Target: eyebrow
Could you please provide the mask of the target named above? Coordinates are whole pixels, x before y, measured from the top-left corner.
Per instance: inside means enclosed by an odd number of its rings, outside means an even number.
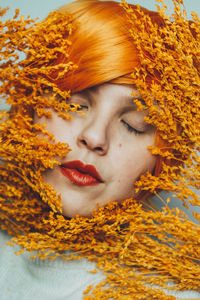
[[[129,99],[130,104],[134,104],[136,103],[132,101],[136,100],[139,100],[140,101],[142,105],[146,105],[145,101],[144,100],[141,96],[125,96],[125,99],[126,97],[128,101]]]
[[[126,95],[122,95],[122,98],[128,101],[131,106],[136,106],[136,102],[135,104],[134,100],[138,100],[142,103],[141,104],[145,106],[146,104],[144,100],[140,95],[138,96]],[[85,89],[85,90],[75,93],[75,94],[80,96],[87,97],[89,100],[91,96],[92,98],[92,91],[89,89]]]

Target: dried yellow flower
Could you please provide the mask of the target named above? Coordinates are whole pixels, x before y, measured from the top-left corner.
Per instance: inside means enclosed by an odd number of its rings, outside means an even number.
[[[0,218],[1,228],[13,236],[13,242],[30,252],[36,251],[32,257],[36,255],[42,259],[53,259],[60,255],[65,259],[79,259],[84,257],[97,263],[97,267],[107,275],[106,280],[95,287],[89,286],[83,299],[176,299],[166,295],[161,288],[184,290],[191,289],[199,291],[200,283],[200,226],[193,222],[179,209],[170,209],[168,205],[169,197],[161,210],[146,210],[141,203],[133,199],[127,199],[120,203],[113,202],[94,212],[92,218],[78,217],[68,220],[62,214],[61,200],[52,187],[43,181],[42,174],[45,170],[59,164],[57,157],[64,157],[70,150],[70,145],[54,142],[54,137],[46,131],[44,126],[33,124],[33,109],[40,116],[50,116],[49,108],[53,108],[63,119],[71,118],[69,111],[77,111],[77,106],[72,107],[63,100],[70,97],[70,91],[62,91],[54,82],[77,68],[68,55],[71,44],[69,38],[74,29],[70,17],[60,12],[51,13],[45,21],[38,22],[20,17],[17,9],[12,21],[0,22],[0,53],[1,57],[0,74],[0,93],[12,107],[11,112],[0,112],[0,137]],[[196,190],[200,190],[200,70],[200,20],[196,14],[192,14],[193,21],[187,20],[182,5],[182,1],[174,0],[174,13],[171,20],[166,14],[167,7],[161,0],[157,10],[163,19],[163,26],[159,27],[138,8],[139,19],[127,3],[121,4],[127,14],[130,24],[134,24],[134,31],[129,32],[138,49],[141,67],[132,73],[132,79],[145,101],[145,106],[136,100],[139,110],[148,109],[149,113],[145,120],[157,127],[157,137],[155,145],[150,151],[160,157],[160,170],[157,175],[147,174],[142,175],[135,185],[140,190],[157,194],[161,190],[171,191],[188,208],[188,204],[200,206],[200,200]],[[67,62],[53,63],[62,54]],[[68,256],[64,251],[69,249],[79,254]],[[194,218],[200,222],[199,214],[193,213]],[[0,16],[6,14],[6,9],[0,9]],[[52,97],[42,97],[46,93],[51,93]]]

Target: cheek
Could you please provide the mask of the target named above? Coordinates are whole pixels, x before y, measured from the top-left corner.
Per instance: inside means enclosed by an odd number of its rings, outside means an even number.
[[[140,145],[140,143],[136,143],[130,147],[128,147],[122,143],[118,143],[118,154],[115,160],[119,162],[119,169],[121,169],[120,173],[122,177],[126,177],[132,183],[136,180],[137,180],[139,176],[147,171],[152,172],[155,166],[156,161],[156,157],[152,155],[150,151],[146,148],[151,144],[149,143],[144,145]]]
[[[60,142],[67,143],[71,144],[75,140],[79,133],[78,131],[79,131],[80,126],[76,126],[78,125],[73,123],[77,123],[75,119],[69,120],[65,120],[60,117],[59,117],[53,113],[51,118],[48,119],[44,117],[40,118],[35,117],[35,123],[37,123],[41,124],[45,123],[46,125],[45,129],[50,133],[53,134],[55,138],[55,142]]]

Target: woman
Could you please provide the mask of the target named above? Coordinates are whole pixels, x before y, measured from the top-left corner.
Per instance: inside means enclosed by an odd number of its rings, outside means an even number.
[[[3,82],[1,90],[12,105],[9,115],[1,125],[2,137],[1,156],[5,163],[1,165],[1,209],[2,229],[16,237],[13,241],[29,251],[37,251],[33,256],[35,274],[32,269],[27,275],[22,266],[27,266],[27,252],[16,266],[27,279],[34,273],[33,290],[29,293],[22,291],[15,297],[35,297],[36,290],[41,291],[36,282],[43,282],[43,298],[75,299],[91,282],[95,284],[103,278],[102,272],[86,279],[86,269],[91,267],[88,261],[97,263],[97,267],[104,271],[106,280],[93,288],[92,295],[84,297],[99,299],[149,299],[175,299],[169,289],[190,290],[176,295],[182,299],[187,296],[199,298],[199,227],[178,210],[170,210],[167,204],[160,212],[149,208],[148,198],[160,190],[171,191],[186,204],[199,205],[198,195],[187,186],[199,187],[199,158],[195,151],[199,149],[199,66],[198,23],[195,17],[193,23],[186,21],[176,4],[173,23],[162,12],[156,13],[132,5],[95,1],[76,1],[62,8],[35,27],[30,27],[30,20],[8,22],[6,31],[2,38],[2,57],[9,60],[2,64],[1,78]],[[41,269],[36,257],[55,259],[56,276],[53,271],[40,277]],[[69,284],[68,288],[62,289],[62,294],[55,294],[55,285],[52,291],[52,281],[44,284],[43,280],[52,277],[60,284],[62,276]],[[82,287],[76,286],[69,290],[74,280],[69,270],[79,273],[82,268],[81,277]],[[75,261],[67,262],[68,270],[57,272],[64,267],[58,256],[68,259],[88,258],[79,264]],[[9,287],[12,269],[6,265],[10,272],[1,282],[5,292]],[[22,62],[18,62],[16,50],[23,51],[27,56]],[[12,298],[19,284],[11,287]],[[4,252],[3,261],[9,261]]]
[[[60,161],[61,165],[47,171],[44,176],[45,180],[58,191],[61,195],[63,214],[68,217],[74,217],[78,214],[82,216],[90,216],[93,210],[111,201],[120,201],[135,195],[133,184],[141,174],[147,171],[152,172],[154,168],[156,159],[146,147],[154,143],[155,128],[144,121],[145,112],[137,112],[137,106],[133,102],[132,87],[128,85],[105,83],[73,94],[70,100],[71,103],[79,105],[86,116],[75,113],[72,120],[66,121],[56,115],[58,114],[52,111],[52,119],[42,118],[38,120],[41,123],[46,122],[46,129],[54,135],[56,142],[68,142],[73,150],[65,157]]]

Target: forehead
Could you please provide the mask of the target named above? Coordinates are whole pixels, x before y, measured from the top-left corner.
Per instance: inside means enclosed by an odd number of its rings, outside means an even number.
[[[103,83],[105,84],[98,85],[84,90],[78,93],[75,94],[85,97],[83,96],[88,97],[88,96],[95,100],[104,99],[104,98],[108,100],[111,99],[115,99],[116,102],[118,98],[121,105],[127,104],[125,105],[137,106],[134,102],[135,99],[137,99],[144,103],[144,101],[141,96],[138,92],[134,85],[123,84]]]

